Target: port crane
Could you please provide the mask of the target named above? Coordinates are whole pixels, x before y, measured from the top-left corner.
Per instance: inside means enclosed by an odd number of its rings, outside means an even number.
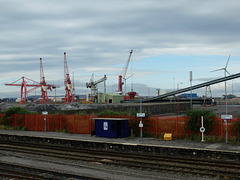
[[[128,67],[131,57],[133,50],[132,51],[131,49],[130,54],[125,67],[123,70],[123,71],[122,75],[119,75],[118,82],[118,92],[119,94],[123,94],[122,87],[123,83],[124,84],[123,80],[126,81],[126,77],[125,79],[126,75],[127,72],[128,68]]]
[[[54,85],[47,85],[46,81],[45,80],[44,72],[43,71],[42,58],[40,58],[40,77],[41,93],[42,93],[41,96],[40,103],[43,104],[45,102],[49,103],[48,102],[47,90],[51,90],[52,91],[53,86],[55,89]]]
[[[131,75],[130,77],[126,78],[126,74],[128,69],[128,67],[131,57],[133,50],[132,51],[131,49],[130,54],[125,67],[124,67],[122,75],[119,75],[118,88],[118,89],[117,93],[122,95],[123,93],[122,85],[125,84],[125,93],[124,100],[132,100],[136,98],[134,97],[138,94],[132,90],[134,89],[132,89],[130,90],[132,91],[127,93],[126,90],[126,80],[134,75]]]
[[[23,76],[17,80],[11,83],[7,83],[4,85],[9,86],[20,86],[21,88],[21,102],[26,102],[27,100],[27,94],[41,87],[41,92],[42,92],[41,96],[40,103],[48,102],[47,90],[52,90],[52,88],[55,88],[55,85],[51,85],[46,83],[44,73],[43,74],[42,58],[40,58],[40,83],[38,82]],[[22,80],[22,81],[20,84],[19,82]],[[31,89],[28,89],[29,88]]]
[[[7,83],[4,85],[9,86],[20,86],[21,88],[21,102],[26,102],[27,100],[27,94],[35,90],[40,87],[41,87],[40,83],[23,76],[24,77],[22,77],[15,81],[11,83]],[[22,81],[20,84],[19,82],[22,80]],[[31,89],[28,89],[29,88]]]
[[[91,97],[92,97],[95,99],[91,101],[93,101],[96,102],[97,98],[97,90],[98,92],[97,88],[97,84],[102,83],[100,82],[104,82],[104,101],[106,101],[106,82],[107,78],[105,74],[104,77],[96,81],[94,81],[94,77],[92,74],[92,76],[89,83],[86,83],[86,87],[89,88],[91,88]]]
[[[65,103],[70,103],[74,101],[74,97],[72,95],[72,84],[70,79],[70,75],[69,74],[67,61],[66,52],[64,52],[64,80],[65,90],[65,94],[64,103],[67,104]]]

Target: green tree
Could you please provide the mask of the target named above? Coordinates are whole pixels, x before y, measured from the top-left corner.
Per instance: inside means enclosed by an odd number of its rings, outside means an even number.
[[[212,129],[213,122],[212,120],[216,115],[211,111],[204,109],[192,109],[187,112],[186,115],[189,116],[189,120],[187,124],[187,127],[189,130],[194,132],[194,134],[198,134],[201,126],[201,116],[203,116],[203,122],[206,134],[209,134]]]

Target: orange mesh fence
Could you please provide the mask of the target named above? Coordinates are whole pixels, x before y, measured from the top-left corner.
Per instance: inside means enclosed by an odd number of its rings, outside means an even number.
[[[3,113],[0,113],[0,118],[1,120],[4,115]]]
[[[44,131],[45,127],[45,123],[44,116],[42,115],[38,115],[36,119],[36,125],[35,129],[38,131]],[[46,116],[46,125],[48,121],[48,116]],[[47,124],[46,127],[47,129]]]
[[[20,126],[25,127],[25,118],[24,114],[15,114],[11,116],[12,120],[11,118],[11,126],[14,127]]]
[[[163,137],[164,133],[172,133],[174,137],[184,137],[190,133],[186,131],[188,119],[187,117],[169,116],[151,116],[147,122],[146,121],[147,131],[151,134],[153,134],[158,137]]]
[[[230,138],[236,137],[238,133],[236,127],[237,127],[237,123],[238,119],[236,118],[231,119],[233,120],[228,120],[228,122],[227,123],[223,121],[219,116],[218,118],[214,119],[214,124],[213,128],[214,127],[211,133],[212,134],[216,136],[220,136],[225,137],[226,135],[226,128],[227,126],[228,136]]]
[[[212,120],[213,125],[212,123],[213,127],[212,125],[213,128],[210,133],[210,135],[221,136],[223,137],[223,122],[220,117],[217,117]]]
[[[228,131],[228,136],[231,140],[232,137],[237,137],[238,132],[237,131],[237,127],[236,129],[237,125],[237,121],[239,120],[235,119],[231,119],[233,120],[229,120],[227,126],[229,127],[227,127]],[[224,127],[224,131],[226,126],[226,125],[224,125],[223,129]]]
[[[62,115],[48,115],[47,120],[47,127],[49,128],[46,128],[50,131],[61,131],[63,129],[62,122]]]
[[[37,114],[25,114],[24,121],[25,126],[28,130],[32,130],[32,131],[36,130],[36,120]]]
[[[142,119],[143,125],[143,134],[150,135],[158,137],[163,137],[164,133],[172,133],[174,137],[186,137],[192,133],[187,128],[188,117],[180,116],[150,116],[152,117]],[[95,131],[95,123],[94,118],[98,117],[95,115],[52,115],[50,114],[46,116],[46,131],[61,131],[66,130],[71,133],[86,134],[91,134],[92,131]],[[44,131],[45,123],[44,119],[45,117],[44,115],[34,114],[15,114],[10,117],[11,126],[16,127],[20,126],[25,127],[29,130],[34,131]],[[226,125],[220,117],[216,117],[213,121],[213,128],[210,135],[225,137],[226,131]],[[102,116],[105,118],[125,118],[129,119],[129,133],[132,129],[134,134],[139,134],[140,130],[139,126],[140,118],[136,118],[135,116]],[[228,121],[228,137],[231,138],[236,137],[238,134],[236,127],[238,119],[234,118],[234,119]],[[5,114],[0,114],[1,119]]]
[[[90,120],[89,115],[76,115],[75,118],[75,124],[74,133],[85,134],[90,134]]]
[[[237,123],[238,119],[236,118],[231,119],[233,120],[228,120],[227,124],[219,117],[218,117],[213,120],[213,129],[210,134],[212,135],[225,137],[226,133],[226,127],[227,125],[228,137],[231,138],[236,137],[238,133],[236,127],[237,127]]]

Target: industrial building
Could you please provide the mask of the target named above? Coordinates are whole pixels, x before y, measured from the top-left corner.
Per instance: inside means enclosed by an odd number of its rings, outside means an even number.
[[[104,99],[104,93],[98,93],[98,103],[106,103],[107,102],[108,103],[114,103],[112,104],[122,103],[120,102],[124,100],[124,95],[122,95],[111,93],[107,93],[106,96],[106,102],[105,102]]]

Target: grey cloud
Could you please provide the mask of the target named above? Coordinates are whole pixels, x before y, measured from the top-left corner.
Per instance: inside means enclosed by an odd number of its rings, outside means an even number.
[[[70,72],[79,69],[94,67],[107,67],[125,64],[129,51],[133,48],[136,61],[145,56],[152,55],[156,49],[161,49],[168,48],[168,51],[161,51],[162,54],[167,53],[174,53],[171,49],[182,47],[189,48],[206,48],[217,47],[224,50],[229,47],[235,49],[239,53],[239,41],[238,34],[240,29],[240,25],[238,17],[240,5],[239,1],[206,1],[188,0],[170,1],[146,0],[128,1],[92,0],[88,1],[70,0],[71,1],[55,0],[32,1],[2,0],[0,10],[0,69],[2,73],[21,71],[31,71],[35,70],[38,75],[39,71],[39,58],[42,57],[45,74],[49,71],[57,73],[60,80],[63,76],[63,52],[66,51],[68,62]]]

